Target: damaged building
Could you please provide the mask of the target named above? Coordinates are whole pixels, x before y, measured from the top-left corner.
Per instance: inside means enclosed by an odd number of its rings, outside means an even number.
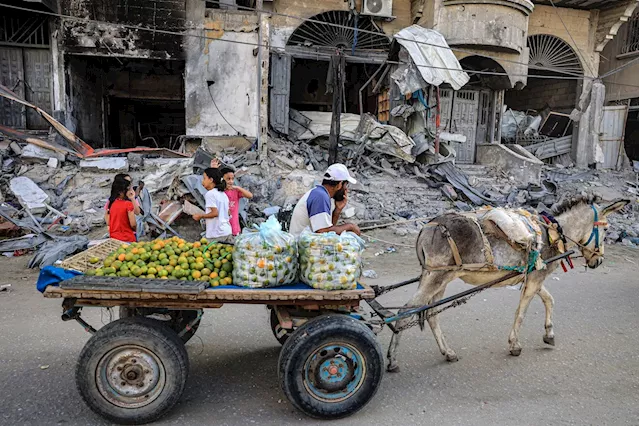
[[[638,130],[639,126],[638,117],[638,77],[640,70],[638,63],[639,30],[638,9],[636,8],[629,20],[621,24],[617,33],[609,43],[602,50],[600,62],[600,74],[606,89],[605,94],[605,104],[603,115],[601,142],[604,154],[604,165],[608,168],[617,168],[622,165],[625,156],[632,161],[638,162]],[[619,149],[621,145],[625,146],[623,150]]]
[[[8,8],[3,9],[3,29],[0,33],[0,83],[51,113],[91,146],[122,148],[145,146],[190,150],[199,145],[256,147],[265,158],[270,129],[293,140],[303,130],[295,119],[298,112],[313,112],[317,118],[332,112],[334,100],[327,76],[337,50],[346,59],[340,109],[348,120],[350,114],[371,114],[381,123],[397,126],[411,137],[421,131],[430,134],[456,135],[448,144],[455,149],[456,162],[492,164],[513,151],[499,145],[525,147],[512,152],[524,156],[551,148],[580,167],[596,163],[611,167],[604,159],[599,127],[609,103],[630,99],[628,111],[637,110],[637,86],[623,93],[606,85],[622,74],[599,80],[598,75],[616,67],[616,61],[637,57],[637,49],[616,35],[620,32],[637,34],[637,1],[585,0],[532,1],[526,0],[469,1],[453,0],[372,1],[358,0],[296,1],[292,0],[254,1],[155,0],[151,1],[91,0],[13,2],[55,14],[45,15]],[[401,93],[393,76],[408,58],[399,56],[393,36],[414,24],[441,33],[470,79],[461,87],[433,85],[415,93]],[[3,99],[1,125],[31,129],[48,128],[36,114]],[[515,134],[503,135],[505,116],[515,111],[530,116],[524,127],[518,119]],[[422,102],[422,129],[407,119],[403,105]],[[607,49],[620,49],[619,43],[628,44],[622,58],[601,64]],[[540,115],[533,137],[523,131]],[[624,24],[630,17],[636,24]]]

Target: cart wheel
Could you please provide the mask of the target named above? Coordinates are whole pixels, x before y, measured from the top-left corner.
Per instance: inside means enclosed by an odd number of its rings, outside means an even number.
[[[177,333],[182,332],[188,324],[189,324],[198,317],[199,310],[173,310],[146,308],[133,308],[120,306],[119,311],[119,318],[127,318],[137,316],[147,316],[154,315],[163,316],[165,315],[169,317],[165,320],[159,318],[153,318],[164,322],[173,330]],[[199,326],[201,321],[199,320],[187,331],[180,337],[184,343],[188,342],[195,334]]]
[[[143,317],[134,317],[117,320],[108,324],[96,332],[82,349],[76,368],[76,384],[80,394],[88,406],[96,413],[113,422],[121,424],[140,424],[154,421],[162,416],[173,407],[180,398],[184,389],[188,374],[188,356],[184,345],[175,332],[161,322]]]
[[[329,315],[313,319],[296,330],[285,343],[280,354],[278,370],[281,387],[287,397],[296,408],[312,417],[324,419],[334,419],[348,416],[356,412],[366,405],[376,393],[383,374],[383,354],[373,332],[358,320],[342,315]]]
[[[293,331],[282,328],[280,324],[276,314],[275,309],[270,309],[270,323],[272,331],[275,337],[282,346],[286,342],[293,332]]]

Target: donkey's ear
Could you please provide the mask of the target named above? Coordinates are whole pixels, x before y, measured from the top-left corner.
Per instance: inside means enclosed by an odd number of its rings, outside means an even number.
[[[615,212],[620,210],[628,204],[630,203],[630,200],[626,199],[619,199],[617,200],[616,200],[612,203],[602,209],[602,216],[606,217],[608,215]]]

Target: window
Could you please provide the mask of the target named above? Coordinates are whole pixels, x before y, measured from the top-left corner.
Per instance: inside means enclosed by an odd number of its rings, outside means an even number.
[[[637,9],[627,23],[627,33],[621,50],[621,54],[625,54],[635,52],[637,52],[639,48],[639,20],[638,11]]]

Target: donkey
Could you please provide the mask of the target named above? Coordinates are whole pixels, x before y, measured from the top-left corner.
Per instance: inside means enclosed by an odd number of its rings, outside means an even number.
[[[566,248],[578,247],[585,259],[586,265],[590,268],[597,268],[602,263],[604,252],[603,240],[608,226],[606,219],[608,215],[621,209],[628,204],[630,200],[617,200],[605,207],[598,207],[596,198],[581,197],[565,201],[554,208],[552,212],[561,228],[567,241]],[[427,258],[430,265],[450,265],[453,257],[448,241],[440,235],[438,228],[426,226],[421,230],[416,243],[417,254],[423,269],[418,289],[404,307],[430,304],[442,299],[448,283],[458,278],[471,285],[480,285],[505,276],[510,272],[503,270],[485,272],[466,270],[426,270]],[[545,333],[542,341],[549,345],[556,345],[552,321],[554,300],[543,284],[544,280],[560,265],[560,260],[547,265],[545,269],[532,270],[528,275],[522,290],[512,329],[509,336],[510,355],[519,356],[522,349],[519,340],[519,332],[527,309],[533,297],[538,294],[545,307]],[[516,249],[500,236],[486,234],[487,239],[491,247],[496,265],[527,265],[526,253]],[[438,315],[426,318],[440,350],[448,362],[454,362],[458,360],[456,353],[448,344],[440,327]],[[392,336],[387,356],[388,360],[387,371],[392,372],[400,371],[396,359],[402,331]],[[483,247],[472,239],[464,239],[464,233],[457,232],[458,239],[454,238],[460,249],[460,254],[482,253]],[[542,227],[544,247],[540,252],[541,258],[546,259],[559,254],[558,248],[549,244],[546,228]],[[495,285],[499,287],[514,285],[524,281],[521,275]],[[396,321],[396,327],[400,328],[412,319],[407,318]],[[457,229],[448,229],[453,236]],[[443,215],[432,220],[437,223]]]

